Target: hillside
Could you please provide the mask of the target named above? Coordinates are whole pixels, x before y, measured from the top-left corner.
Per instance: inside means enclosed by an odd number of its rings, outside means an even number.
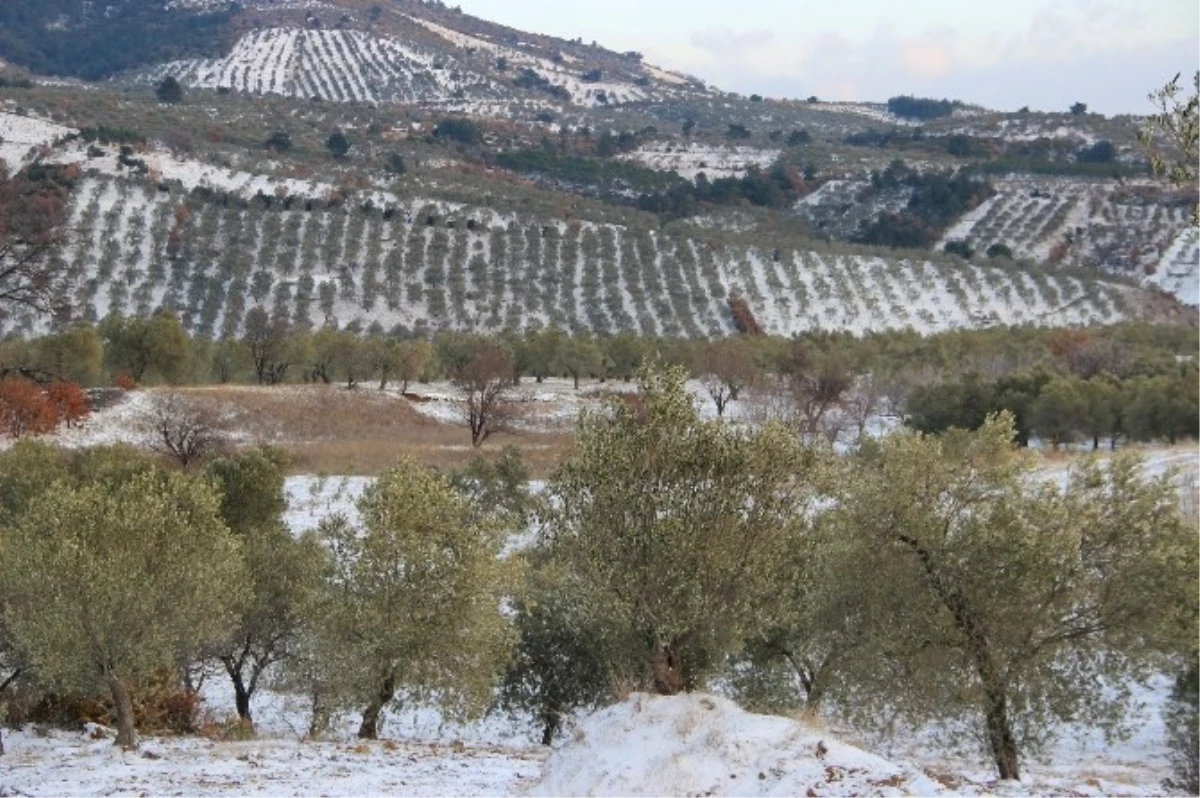
[[[307,328],[326,324],[422,333],[444,328],[485,332],[547,324],[607,334],[722,336],[736,332],[727,301],[741,295],[765,332],[916,330],[1019,324],[1077,326],[1131,319],[1187,320],[1197,302],[1198,237],[1188,218],[1195,192],[1169,192],[1147,177],[1144,157],[1136,147],[1137,120],[1073,114],[1000,114],[969,106],[927,121],[898,116],[882,105],[742,98],[644,63],[640,55],[505,28],[432,2],[218,2],[179,0],[165,8],[128,0],[98,18],[83,5],[57,0],[54,30],[18,45],[0,37],[0,56],[34,70],[32,84],[13,79],[0,86],[0,154],[11,170],[36,163],[72,168],[66,258],[75,321],[172,309],[191,331],[207,336],[237,335],[245,312],[260,306]],[[164,46],[103,67],[55,59],[65,41],[85,42],[119,22],[135,37],[169,29]],[[49,322],[15,314],[1,321],[0,333],[43,331]],[[184,86],[183,102],[158,103],[153,88],[167,76]],[[13,30],[46,23],[48,10],[12,16]],[[89,85],[38,78],[37,71],[106,80]]]

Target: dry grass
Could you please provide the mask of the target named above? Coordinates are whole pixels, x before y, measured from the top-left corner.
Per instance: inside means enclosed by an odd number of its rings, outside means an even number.
[[[410,457],[426,465],[447,468],[465,465],[476,453],[493,454],[509,443],[519,448],[535,477],[543,477],[572,452],[574,440],[571,432],[525,432],[496,435],[479,450],[472,449],[467,426],[442,423],[418,413],[407,399],[375,392],[349,391],[332,385],[269,387],[227,385],[190,389],[187,394],[220,410],[229,428],[247,445],[267,443],[277,446],[290,454],[294,472],[348,475],[374,475],[394,465],[402,457]]]

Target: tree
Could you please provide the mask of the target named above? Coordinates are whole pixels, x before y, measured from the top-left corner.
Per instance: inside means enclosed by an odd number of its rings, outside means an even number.
[[[343,158],[348,154],[351,148],[349,140],[341,130],[336,130],[326,139],[326,148],[334,158]]]
[[[58,333],[39,338],[35,345],[37,361],[40,367],[62,380],[91,386],[100,380],[103,363],[103,346],[101,337],[95,328],[89,325],[74,325]]]
[[[24,308],[43,314],[62,311],[67,308],[63,283],[68,265],[59,255],[64,238],[63,227],[67,217],[70,182],[54,169],[44,167],[38,172],[42,179],[32,179],[28,170],[12,178],[0,167],[0,320],[12,308]]]
[[[267,139],[264,144],[265,149],[281,153],[286,152],[292,148],[292,140],[289,134],[283,131],[274,131]]]
[[[527,587],[514,602],[515,621],[520,641],[500,687],[499,702],[502,707],[532,712],[542,727],[541,743],[549,747],[561,727],[563,718],[575,709],[595,707],[612,699],[611,677],[605,650],[613,641],[607,640],[604,620],[595,616],[577,588],[549,557],[543,554],[538,557],[540,564],[529,577]]]
[[[1013,259],[1013,253],[1010,247],[1000,241],[989,246],[985,254],[989,259],[998,258]]]
[[[185,379],[191,352],[191,340],[176,315],[161,309],[150,318],[125,318],[119,315],[109,315],[101,322],[99,331],[105,342],[105,358],[110,367],[117,371],[128,373],[139,383],[148,374],[157,374],[169,383],[177,384]]]
[[[53,431],[59,422],[55,406],[49,399],[45,391],[33,381],[20,377],[6,377],[0,381],[0,430],[15,439],[28,435],[38,435]]]
[[[227,629],[244,584],[238,544],[219,518],[219,498],[211,488],[180,474],[142,468],[127,479],[74,486],[61,482],[33,499],[14,525],[5,530],[0,579],[6,599],[4,620],[18,646],[25,652],[40,678],[60,688],[86,690],[102,687],[110,692],[117,714],[117,746],[136,747],[130,686],[162,666],[169,666]]]
[[[285,353],[289,326],[286,320],[278,317],[272,319],[262,307],[255,307],[246,314],[243,324],[244,328],[243,342],[249,351],[254,370],[259,384],[276,384],[282,381],[290,365]]]
[[[585,597],[592,617],[611,619],[613,646],[604,653],[609,668],[652,683],[656,692],[668,695],[695,688],[718,662],[768,625],[777,606],[778,586],[787,579],[780,569],[789,541],[804,520],[802,490],[815,458],[800,449],[795,438],[776,425],[756,431],[740,431],[718,421],[702,421],[686,388],[683,369],[647,369],[640,374],[641,407],[614,400],[601,413],[584,413],[578,427],[576,455],[557,470],[547,488],[549,508],[540,543],[551,548]]]
[[[450,377],[452,383],[461,393],[463,400],[463,417],[469,428],[473,447],[479,447],[493,434],[509,429],[514,418],[514,409],[511,399],[513,365],[511,354],[504,348],[485,340],[479,342],[473,354],[463,363],[452,370]]]
[[[159,102],[167,104],[176,104],[182,101],[184,97],[184,91],[183,87],[175,77],[169,75],[157,84],[155,93]]]
[[[1111,730],[1119,724],[1129,693],[1116,687],[1144,679],[1196,644],[1198,539],[1180,518],[1177,492],[1167,479],[1144,481],[1137,459],[1118,456],[1105,469],[1089,460],[1073,471],[1066,489],[1033,473],[1034,461],[1014,449],[1012,417],[992,416],[977,433],[956,432],[937,438],[901,430],[840,464],[843,472],[831,485],[829,523],[821,529],[818,603],[842,609],[843,624],[854,634],[855,655],[839,660],[839,681],[855,698],[844,706],[862,722],[882,722],[877,700],[911,721],[963,722],[979,729],[1001,779],[1019,779],[1021,756],[1037,749],[1054,734],[1055,720],[1068,718]]]
[[[702,347],[697,370],[700,379],[716,407],[718,416],[722,417],[728,403],[739,400],[742,391],[751,385],[759,374],[752,347],[746,339],[738,337],[718,340]]]
[[[173,391],[155,396],[141,420],[141,426],[151,449],[178,461],[181,467],[185,468],[218,447],[223,441],[220,419],[216,412],[193,398]]]
[[[1082,115],[1087,113],[1088,108],[1087,104],[1081,102],[1077,102],[1072,104],[1069,110],[1072,115]]]
[[[1031,406],[1030,412],[1033,431],[1049,440],[1053,449],[1057,451],[1061,443],[1070,441],[1085,425],[1088,412],[1088,401],[1081,381],[1076,378],[1057,378],[1044,386]]]
[[[1162,88],[1149,94],[1149,98],[1159,112],[1149,116],[1139,136],[1139,142],[1149,154],[1154,174],[1165,178],[1175,185],[1195,188],[1197,176],[1197,165],[1200,155],[1200,71],[1197,71],[1193,81],[1195,89],[1191,97],[1180,96],[1179,73]],[[1165,154],[1157,148],[1157,141],[1164,138],[1171,151]],[[1200,205],[1193,208],[1193,225],[1200,219]]]
[[[566,372],[572,377],[574,389],[578,391],[580,378],[594,375],[603,368],[604,354],[597,343],[591,336],[579,334],[562,341],[562,345],[558,355],[558,362]]]
[[[246,600],[239,606],[235,622],[220,645],[212,647],[211,655],[222,664],[234,687],[236,711],[242,720],[252,724],[251,701],[267,668],[291,656],[302,624],[302,611],[318,585],[324,555],[313,535],[295,539],[281,522],[286,503],[284,488],[286,457],[276,450],[264,448],[210,462],[204,475],[221,497],[221,517],[242,545],[242,556],[248,578]]]
[[[512,586],[513,566],[499,557],[506,529],[473,516],[468,501],[456,495],[445,478],[407,459],[367,488],[358,504],[363,526],[355,529],[342,515],[322,523],[320,533],[331,551],[332,563],[325,599],[317,614],[317,648],[329,684],[338,686],[335,698],[365,706],[358,737],[376,739],[382,713],[400,692],[433,702],[449,713],[473,714],[487,707],[512,641],[512,631],[501,611],[501,602]]]
[[[398,176],[405,174],[407,171],[407,165],[402,155],[397,152],[391,152],[387,157],[385,167],[391,174]]]

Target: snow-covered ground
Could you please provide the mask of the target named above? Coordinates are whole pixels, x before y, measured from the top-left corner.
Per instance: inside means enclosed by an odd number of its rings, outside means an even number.
[[[1160,711],[1167,680],[1159,680],[1154,689],[1134,691],[1140,703],[1131,737],[1110,744],[1088,730],[1068,728],[1045,762],[1027,758],[1021,783],[1000,783],[980,753],[950,753],[937,739],[938,730],[911,730],[885,738],[859,739],[818,718],[793,719],[747,713],[720,696],[696,694],[666,698],[635,694],[615,705],[572,720],[552,752],[532,744],[538,727],[527,718],[495,714],[470,724],[447,723],[436,711],[415,709],[386,713],[379,742],[354,740],[358,714],[341,715],[322,741],[305,740],[308,703],[298,696],[262,690],[252,703],[259,737],[250,741],[222,741],[200,737],[150,737],[136,753],[117,750],[107,732],[92,725],[78,731],[25,729],[5,734],[6,753],[0,761],[0,795],[439,795],[939,795],[1158,795],[1166,775]],[[205,710],[214,722],[232,717],[232,689],[216,672],[204,684]]]
[[[659,697],[635,694],[578,722],[567,741],[547,758],[543,777],[530,794],[537,796],[597,795],[811,796],[816,795],[943,795],[942,787],[911,764],[898,764],[836,740],[832,734],[789,719],[747,713],[725,698],[700,694]]]
[[[53,730],[40,735],[30,730],[6,733],[6,752],[0,759],[0,794],[11,796],[93,796],[184,795],[207,796],[353,796],[384,795],[407,796],[440,795],[482,796],[520,794],[539,777],[542,751],[447,743],[375,742],[302,742],[296,739],[264,737],[250,742],[220,742],[197,737],[153,738],[137,752],[122,752],[108,739],[91,739],[87,734]]]
[[[50,145],[58,139],[74,131],[70,128],[33,117],[14,113],[0,112],[0,160],[4,161],[10,173],[17,171],[34,156],[43,145]]]
[[[633,152],[620,156],[619,159],[635,162],[656,170],[673,171],[686,179],[693,180],[702,172],[710,179],[744,176],[750,168],[767,168],[780,156],[780,150],[763,149],[730,145],[714,146],[688,142],[676,143],[657,143],[644,146]]]

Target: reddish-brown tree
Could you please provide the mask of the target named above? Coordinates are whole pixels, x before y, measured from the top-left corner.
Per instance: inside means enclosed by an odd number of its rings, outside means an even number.
[[[58,420],[55,407],[41,387],[32,381],[16,377],[8,377],[0,381],[0,429],[15,438],[33,434],[41,434],[55,430]]]

